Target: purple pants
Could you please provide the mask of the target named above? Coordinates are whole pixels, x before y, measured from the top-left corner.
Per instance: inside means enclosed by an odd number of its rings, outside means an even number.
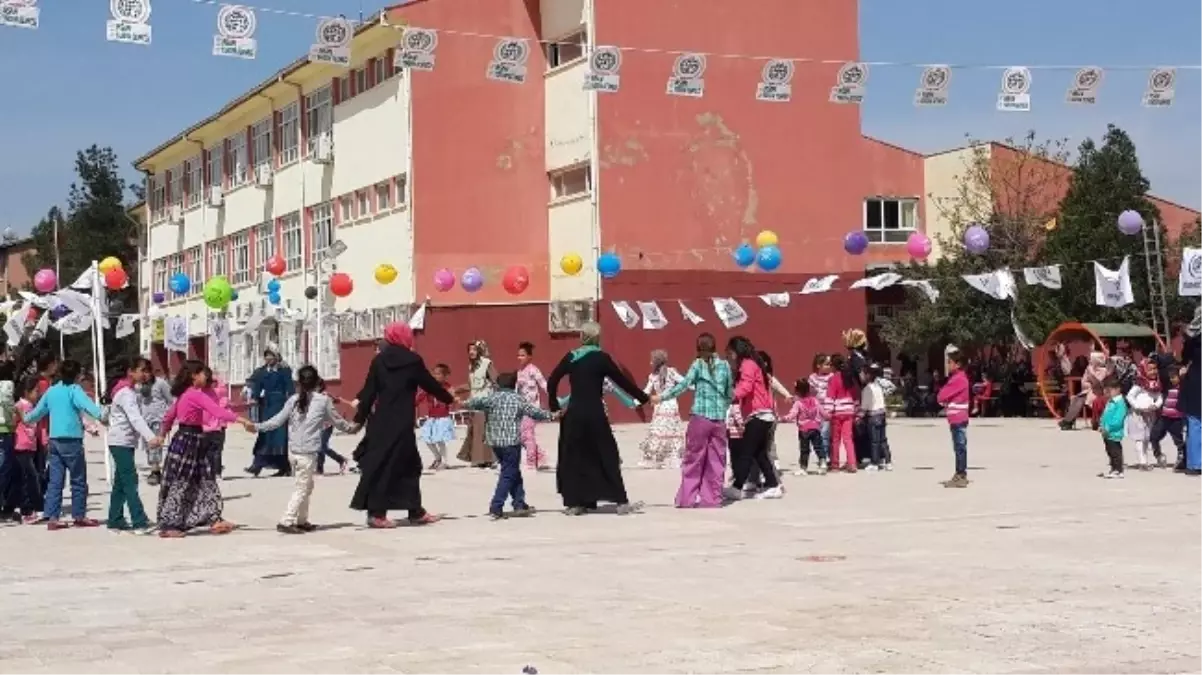
[[[707,507],[720,507],[722,503],[722,488],[725,475],[727,447],[725,422],[712,420],[692,414],[687,425],[684,456],[681,465],[681,484],[674,502],[677,508]]]

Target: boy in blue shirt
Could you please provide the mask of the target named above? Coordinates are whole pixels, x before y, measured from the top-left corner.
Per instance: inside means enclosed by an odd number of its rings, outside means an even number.
[[[59,381],[49,387],[32,410],[24,416],[25,423],[33,424],[49,413],[48,478],[44,509],[48,529],[53,531],[68,527],[60,521],[65,474],[69,474],[72,494],[72,518],[76,527],[96,527],[99,521],[86,517],[88,488],[83,442],[84,430],[81,413],[100,421],[103,413],[76,382],[81,372],[80,362],[66,359],[59,367]]]
[[[1099,477],[1110,479],[1124,479],[1124,466],[1122,441],[1124,437],[1125,423],[1128,412],[1128,407],[1117,378],[1110,376],[1103,381],[1103,388],[1108,401],[1099,422],[1099,431],[1103,437],[1106,451],[1109,461],[1109,471],[1099,474]]]

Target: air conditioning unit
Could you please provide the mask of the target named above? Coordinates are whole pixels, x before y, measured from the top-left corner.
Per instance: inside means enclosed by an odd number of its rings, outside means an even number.
[[[332,163],[334,156],[333,140],[331,134],[327,133],[322,133],[317,139],[315,150],[314,161],[317,163]]]
[[[551,301],[548,306],[548,329],[551,334],[576,332],[580,330],[585,322],[593,320],[595,313],[595,303],[590,300],[576,300],[572,301]]]
[[[273,181],[273,171],[271,166],[265,164],[256,167],[255,177],[257,186],[259,187],[266,188],[271,186]]]
[[[176,224],[182,224],[184,220],[182,205],[176,204],[171,207],[169,214],[169,222]]]
[[[218,187],[211,187],[208,201],[208,205],[213,208],[222,208],[224,204],[224,198],[222,190]]]

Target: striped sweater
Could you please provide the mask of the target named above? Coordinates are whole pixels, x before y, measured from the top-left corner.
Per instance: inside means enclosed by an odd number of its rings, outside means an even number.
[[[828,417],[836,417],[840,418],[854,416],[857,412],[859,405],[858,394],[855,388],[846,386],[842,376],[830,377],[827,392],[827,396],[823,403],[824,410]]]

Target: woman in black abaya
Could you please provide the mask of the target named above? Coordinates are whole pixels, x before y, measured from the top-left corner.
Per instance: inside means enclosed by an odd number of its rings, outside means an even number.
[[[560,402],[557,394],[560,382],[567,375],[571,384],[571,398],[562,417],[558,443],[557,488],[562,497],[567,515],[580,515],[597,508],[598,502],[614,502],[620,515],[635,511],[628,500],[622,476],[620,455],[602,400],[606,379],[640,403],[645,404],[650,399],[599,345],[600,326],[589,321],[581,329],[581,346],[565,355],[546,380],[551,412],[559,412]]]

